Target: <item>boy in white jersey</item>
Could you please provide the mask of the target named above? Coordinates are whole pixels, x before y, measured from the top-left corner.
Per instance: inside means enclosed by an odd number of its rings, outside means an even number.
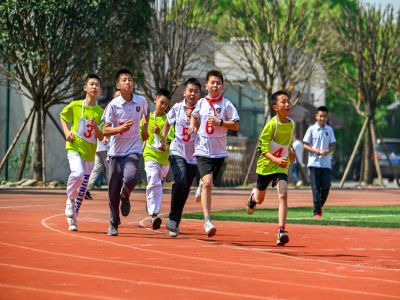
[[[284,91],[280,90],[272,94],[272,109],[276,112],[276,116],[272,118],[264,127],[258,142],[257,148],[260,155],[257,164],[257,188],[253,189],[246,205],[246,210],[248,214],[253,214],[257,204],[263,203],[268,185],[272,182],[272,187],[277,186],[277,190],[279,199],[279,209],[278,216],[279,224],[277,240],[276,244],[282,246],[289,242],[289,237],[285,229],[287,214],[287,200],[288,172],[289,164],[295,161],[295,153],[289,150],[295,126],[294,121],[288,118],[291,110],[288,93]]]
[[[175,137],[171,143],[169,160],[172,173],[174,177],[174,181],[171,192],[171,209],[169,215],[169,220],[166,226],[171,237],[177,237],[179,233],[179,225],[184,207],[189,194],[192,183],[197,173],[197,160],[194,154],[194,146],[196,137],[196,133],[188,134],[188,130],[190,125],[190,118],[196,104],[200,97],[201,89],[201,83],[195,78],[190,78],[185,82],[184,99],[180,102],[175,104],[170,110],[167,115],[167,120],[164,126],[162,140],[164,144],[171,126],[175,126]]]
[[[138,177],[138,168],[140,157],[142,154],[142,142],[148,139],[147,126],[149,117],[148,106],[147,102],[144,97],[133,94],[135,83],[132,73],[126,69],[122,69],[117,72],[116,79],[116,89],[120,91],[121,95],[110,102],[103,115],[103,120],[105,123],[103,131],[106,136],[110,136],[109,141],[110,148],[108,153],[109,161],[109,191],[110,223],[107,235],[115,236],[118,235],[118,226],[120,225],[119,208],[121,203],[121,214],[126,217],[130,211],[130,202],[129,197],[131,192],[137,183]],[[139,137],[140,121],[144,117],[143,130],[141,135],[142,139]]]
[[[227,146],[227,134],[228,130],[239,131],[239,116],[237,111],[231,101],[223,97],[223,76],[221,72],[217,70],[212,70],[207,73],[206,80],[206,87],[208,94],[206,97],[199,100],[191,116],[190,127],[188,131],[189,135],[197,131],[197,136],[195,144],[195,155],[197,159],[200,176],[203,183],[201,195],[201,201],[205,220],[204,229],[208,237],[214,236],[216,232],[216,228],[211,221],[211,197],[213,185],[213,181],[222,167],[225,157],[228,157]],[[198,131],[195,124],[197,119],[200,123]]]
[[[76,219],[85,194],[90,174],[93,168],[97,142],[97,140],[103,140],[103,134],[97,125],[101,123],[101,118],[103,110],[100,106],[96,105],[96,100],[100,93],[101,85],[100,79],[96,74],[91,74],[87,76],[84,88],[86,95],[84,100],[73,101],[64,108],[60,114],[61,123],[66,139],[66,148],[71,172],[68,179],[67,188],[67,198],[65,212],[70,231],[77,231],[78,228]],[[68,123],[71,123],[71,129],[68,128]]]
[[[161,139],[161,134],[167,118],[165,112],[169,106],[171,96],[169,91],[165,89],[160,89],[157,93],[154,100],[155,106],[154,112],[150,114],[148,129],[148,133],[149,137],[146,141],[143,154],[144,160],[147,183],[146,192],[146,210],[151,217],[152,229],[156,230],[160,228],[162,221],[158,215],[161,208],[163,191],[162,186],[169,170],[169,162],[168,160],[169,150],[162,148]]]

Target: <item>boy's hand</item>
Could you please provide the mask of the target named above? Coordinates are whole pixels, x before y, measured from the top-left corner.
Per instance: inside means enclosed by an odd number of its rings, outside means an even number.
[[[141,134],[142,140],[142,141],[146,141],[149,137],[148,131],[147,129],[147,125],[145,129],[143,126]]]
[[[161,140],[160,143],[160,145],[157,149],[162,152],[165,152],[167,150],[167,146],[165,140]]]
[[[129,130],[134,124],[134,123],[133,119],[131,119],[126,121],[120,125],[121,132],[125,132]]]
[[[160,134],[161,131],[160,128],[156,125],[152,127],[152,132],[156,134]]]
[[[214,115],[210,115],[208,118],[207,122],[209,126],[215,126],[219,125],[221,121],[215,116]]]
[[[189,127],[188,131],[187,129],[187,134],[190,135],[193,133],[194,133],[198,130],[197,129],[196,127]]]
[[[91,117],[89,121],[89,124],[94,127],[95,125],[96,127],[96,122],[94,117]]]
[[[104,137],[102,141],[103,144],[106,145],[110,142],[109,141],[107,137]]]
[[[66,140],[70,142],[73,142],[75,138],[73,132],[69,131],[68,131],[65,136]]]
[[[274,159],[274,163],[278,165],[279,167],[283,168],[287,168],[289,164],[289,161],[287,157],[277,157]]]
[[[291,163],[294,163],[296,160],[296,156],[294,152],[290,151],[289,152],[289,159]]]
[[[320,150],[320,155],[323,156],[327,156],[329,154],[329,150]]]

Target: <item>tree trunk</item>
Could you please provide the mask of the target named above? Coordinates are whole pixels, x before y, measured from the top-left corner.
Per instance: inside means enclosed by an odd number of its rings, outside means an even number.
[[[33,176],[35,180],[42,181],[43,179],[43,171],[42,150],[42,132],[43,128],[41,122],[42,118],[41,117],[42,112],[39,106],[35,108],[36,112],[36,127],[34,151],[33,160],[34,160],[33,165]]]
[[[363,185],[367,185],[372,184],[372,178],[371,157],[371,141],[370,126],[367,126],[365,133],[364,140],[364,145],[363,158],[362,156],[363,162],[362,179],[361,184]]]

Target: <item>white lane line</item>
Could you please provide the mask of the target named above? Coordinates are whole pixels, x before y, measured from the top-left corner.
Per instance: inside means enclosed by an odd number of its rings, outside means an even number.
[[[39,204],[37,205],[22,205],[10,206],[6,206],[0,207],[0,209],[12,209],[29,208],[42,207],[59,206],[65,206],[65,204],[46,204],[48,205],[42,204],[44,205]]]
[[[85,298],[97,299],[106,300],[113,300],[118,299],[123,300],[123,298],[110,297],[100,296],[96,296],[89,294],[71,292],[56,290],[51,290],[39,288],[28,287],[26,286],[6,284],[0,283],[0,287],[4,288],[22,290],[30,292],[44,293],[49,294],[60,296],[67,296],[78,297],[78,299]],[[30,298],[34,296],[31,294],[28,296]]]
[[[216,241],[215,243],[211,244],[215,246],[241,250],[254,252],[261,253],[299,260],[304,261],[323,263],[349,267],[354,268],[364,268],[377,270],[392,271],[399,272],[400,269],[396,268],[386,268],[371,266],[367,266],[356,264],[336,262],[332,261],[316,259],[305,258],[293,256],[288,256],[287,254],[275,253],[275,252],[280,252],[284,249],[288,253],[292,252],[297,253],[299,252],[295,250],[292,251],[287,248],[286,249],[282,248],[259,248],[251,247],[235,246],[224,244],[221,242]],[[150,218],[148,217],[139,221],[139,226],[143,227],[147,230],[154,232],[152,229],[145,227],[145,222]],[[186,239],[191,240],[202,243],[205,243],[205,241],[201,239],[194,239],[190,237],[180,236],[180,239]],[[201,221],[196,219],[187,219],[193,221]],[[232,222],[230,221],[222,221],[225,222]],[[325,251],[322,248],[321,251]],[[157,231],[159,233],[163,232]],[[391,249],[387,250],[390,251]]]
[[[217,260],[206,258],[196,257],[173,253],[169,253],[161,251],[150,249],[145,249],[137,247],[130,245],[121,244],[105,240],[98,239],[74,234],[73,235],[67,232],[61,231],[57,229],[50,227],[47,223],[48,220],[62,215],[56,215],[50,216],[42,220],[42,225],[48,229],[74,238],[80,238],[121,247],[138,250],[140,251],[154,253],[160,255],[170,256],[175,257],[179,257],[185,259],[203,261],[210,263],[221,264],[226,264],[235,266],[239,266],[255,268],[259,268],[271,270],[276,270],[283,271],[294,272],[302,274],[306,273],[309,274],[314,274],[322,276],[327,276],[341,278],[353,278],[364,279],[382,282],[400,283],[400,281],[389,281],[380,278],[366,277],[349,276],[339,275],[322,271],[299,270],[295,268],[273,267],[274,266],[259,265],[255,266],[251,264],[242,263]],[[235,248],[232,246],[226,246],[229,248]],[[210,247],[215,247],[215,245],[210,245]],[[216,246],[220,247],[221,243]],[[247,250],[245,247],[243,250]],[[192,240],[197,240],[193,239],[189,239]],[[347,264],[343,264],[347,266]]]
[[[85,274],[73,272],[69,272],[49,269],[9,264],[4,264],[0,263],[0,266],[7,268],[14,268],[32,271],[49,273],[62,275],[66,275],[76,277],[81,277],[100,280],[105,280],[119,282],[123,282],[135,285],[146,285],[172,289],[177,290],[184,290],[192,292],[197,292],[213,294],[233,297],[255,299],[265,299],[269,300],[276,299],[282,299],[280,298],[273,298],[260,296],[250,295],[247,293],[239,293],[219,291],[210,289],[189,287],[180,285],[165,284],[140,280],[136,281],[137,280],[123,279],[125,278],[97,275]],[[98,299],[116,299],[114,298],[104,297]]]
[[[72,254],[49,251],[28,247],[0,242],[0,244],[8,246],[36,252],[59,256],[98,262],[131,266],[140,267],[158,270],[163,270],[175,272],[181,272],[206,276],[211,276],[234,279],[235,280],[248,280],[251,282],[258,282],[272,284],[295,286],[302,288],[332,291],[336,292],[366,295],[373,295],[391,298],[392,295],[374,293],[338,288],[327,287],[290,282],[284,282],[276,280],[271,280],[251,277],[235,276],[226,274],[198,271],[188,269],[169,267],[150,265],[138,263],[118,261],[118,260],[104,259]],[[25,266],[0,263],[0,266],[12,266],[22,268],[32,268]],[[57,272],[59,270],[51,270]]]

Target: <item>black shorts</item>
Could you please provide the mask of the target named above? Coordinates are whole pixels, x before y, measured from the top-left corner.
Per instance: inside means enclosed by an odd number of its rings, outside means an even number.
[[[283,173],[274,173],[276,174],[263,175],[257,174],[257,189],[261,191],[262,191],[266,190],[268,186],[271,182],[272,180],[272,187],[275,187],[278,182],[278,181],[283,180],[287,182],[288,180],[288,175]]]
[[[222,167],[224,162],[225,158],[212,158],[201,156],[196,156],[198,164],[198,168],[200,175],[201,178],[208,174],[212,173],[213,174],[213,178],[214,180],[217,178],[218,174]]]

